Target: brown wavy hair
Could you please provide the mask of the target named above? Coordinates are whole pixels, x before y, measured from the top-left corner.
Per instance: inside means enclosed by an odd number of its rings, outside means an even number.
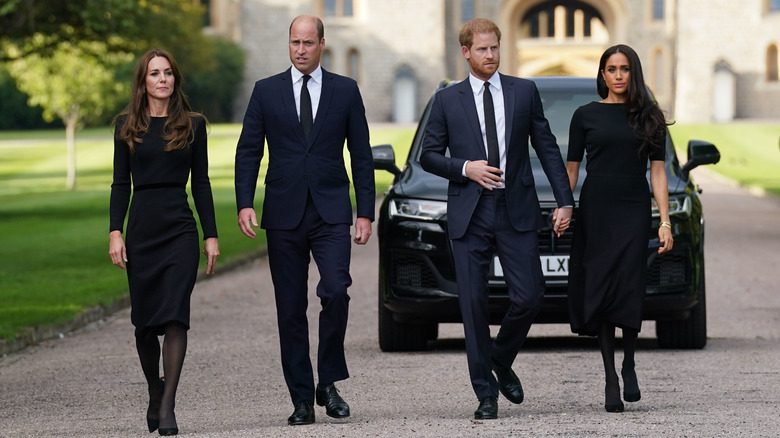
[[[640,60],[637,54],[630,46],[619,44],[607,49],[601,57],[597,74],[597,92],[603,99],[608,96],[609,90],[602,75],[607,61],[613,54],[622,53],[628,58],[630,70],[629,83],[627,89],[627,98],[625,104],[628,111],[628,121],[636,136],[642,140],[642,145],[639,153],[648,156],[655,150],[664,148],[666,137],[666,127],[674,122],[667,122],[662,111],[645,84]]]
[[[149,130],[150,122],[150,115],[148,99],[146,93],[146,78],[149,62],[156,57],[163,57],[169,61],[174,78],[174,88],[168,104],[168,116],[163,129],[163,140],[167,143],[165,151],[173,151],[185,148],[193,139],[192,117],[202,115],[192,111],[189,101],[182,91],[183,79],[175,59],[167,52],[161,49],[152,49],[140,57],[136,65],[132,87],[130,101],[127,106],[114,120],[115,126],[119,118],[125,119],[119,128],[118,138],[125,141],[133,153],[134,151],[135,143],[143,143],[142,136]]]

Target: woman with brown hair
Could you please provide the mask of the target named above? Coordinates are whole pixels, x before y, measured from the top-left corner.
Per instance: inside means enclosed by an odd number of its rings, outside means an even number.
[[[572,190],[576,187],[582,156],[587,153],[587,174],[580,195],[579,215],[574,230],[568,290],[571,328],[573,332],[598,337],[606,374],[605,409],[609,412],[623,411],[619,382],[614,363],[615,327],[621,327],[623,334],[624,355],[622,369],[625,401],[634,402],[641,398],[635,370],[634,351],[641,326],[646,285],[646,264],[651,218],[651,196],[647,186],[646,173],[650,159],[650,181],[660,215],[658,235],[660,244],[659,253],[671,251],[673,242],[668,205],[668,189],[664,163],[665,158],[666,120],[644,83],[640,61],[635,51],[624,45],[616,45],[606,50],[601,58],[597,75],[597,88],[602,101],[589,103],[577,109],[571,119],[567,169]]]
[[[148,385],[149,401],[147,419],[149,431],[159,430],[159,435],[177,435],[178,429],[174,412],[176,392],[186,351],[190,314],[190,298],[197,275],[200,248],[196,222],[187,200],[186,183],[191,176],[191,189],[205,241],[203,253],[207,256],[206,274],[212,274],[219,250],[212,194],[208,172],[206,121],[201,114],[193,112],[182,90],[182,77],[172,56],[163,50],[154,49],[139,58],[135,71],[130,102],[126,109],[115,118],[114,169],[110,203],[110,254],[113,264],[127,271],[131,303],[131,320],[135,328],[136,347]],[[126,214],[128,218],[125,240],[122,233]],[[160,378],[159,365],[161,353],[164,378]],[[157,336],[164,336],[162,348]]]

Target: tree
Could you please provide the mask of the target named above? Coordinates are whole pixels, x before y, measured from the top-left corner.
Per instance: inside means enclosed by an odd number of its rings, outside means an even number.
[[[65,126],[68,155],[66,187],[72,190],[76,188],[76,156],[75,133],[83,124],[100,116],[105,110],[114,108],[117,101],[126,99],[128,92],[128,84],[124,82],[117,82],[114,76],[115,69],[121,64],[132,62],[132,54],[124,52],[108,52],[108,44],[94,41],[74,43],[68,41],[52,43],[51,38],[37,33],[30,39],[33,45],[55,47],[53,51],[44,55],[32,48],[18,48],[8,45],[12,56],[27,49],[28,56],[18,58],[10,63],[9,71],[15,79],[20,90],[29,95],[28,104],[42,106],[44,119],[50,122],[56,118],[60,118]]]
[[[192,37],[192,23],[202,24],[203,7],[192,0],[1,0],[0,5],[0,48],[4,49],[0,54],[0,62],[21,58],[34,53],[49,56],[61,42],[69,42],[76,45],[84,41],[103,42],[111,52],[142,52],[156,45],[160,41]],[[49,36],[45,44],[31,45],[27,44],[36,34]],[[8,43],[19,47],[14,53],[5,49]]]

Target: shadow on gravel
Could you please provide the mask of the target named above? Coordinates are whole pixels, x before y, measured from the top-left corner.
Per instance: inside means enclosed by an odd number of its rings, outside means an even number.
[[[575,350],[598,350],[598,345],[595,337],[585,337],[571,336],[551,337],[532,337],[527,339],[521,351]],[[465,353],[465,340],[461,338],[444,338],[428,342],[428,351],[445,352],[452,352]],[[637,348],[645,350],[654,350],[658,349],[657,342],[655,339],[643,339],[638,339]],[[621,338],[617,338],[617,348],[622,348]]]

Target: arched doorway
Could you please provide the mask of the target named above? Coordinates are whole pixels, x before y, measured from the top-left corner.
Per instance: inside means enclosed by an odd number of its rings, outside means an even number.
[[[618,0],[508,0],[503,3],[500,26],[504,31],[502,58],[507,73],[523,77],[534,76],[594,76],[598,68],[599,57],[612,42],[622,37],[621,24],[625,16],[622,3]]]

